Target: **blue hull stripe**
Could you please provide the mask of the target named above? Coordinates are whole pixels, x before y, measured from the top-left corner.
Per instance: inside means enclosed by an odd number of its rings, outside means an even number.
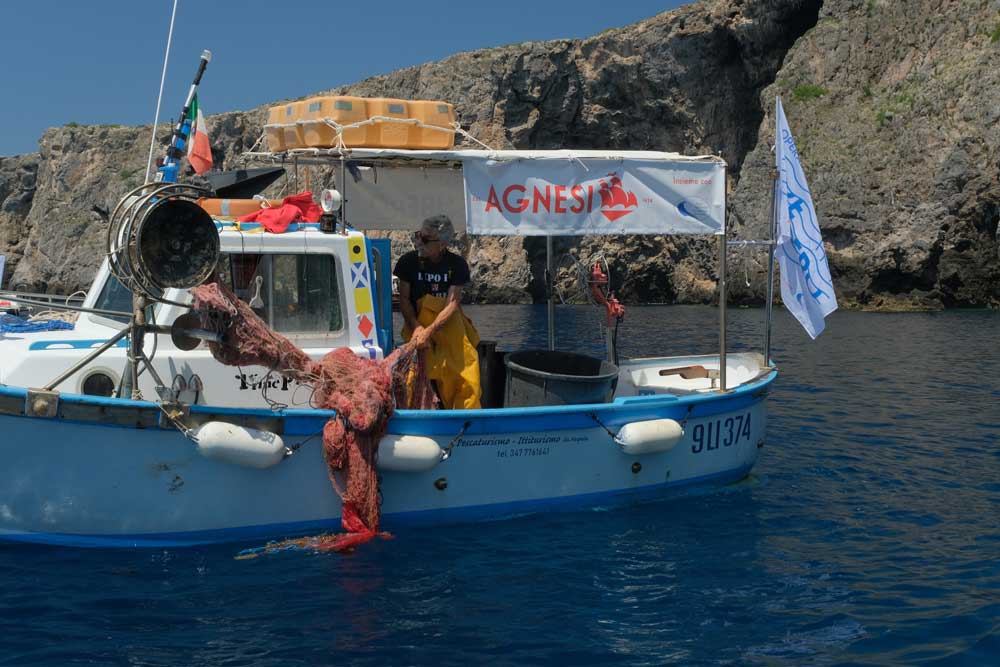
[[[56,340],[38,341],[34,342],[29,345],[29,351],[59,350],[66,349],[95,349],[106,343],[106,339],[100,340]],[[115,347],[122,348],[127,347],[129,341],[122,339],[115,344]]]
[[[397,410],[388,424],[388,433],[453,436],[463,428],[466,421],[471,422],[465,433],[469,435],[492,434],[544,430],[559,430],[593,428],[599,426],[595,417],[608,427],[619,427],[628,422],[661,418],[705,417],[746,408],[763,400],[767,388],[777,375],[772,371],[756,383],[741,386],[724,394],[696,394],[679,397],[664,395],[619,398],[611,403],[472,410]],[[283,435],[315,435],[335,413],[328,410],[300,409],[271,410],[251,408],[231,408],[194,405],[191,412],[270,419],[283,418]],[[60,394],[62,403],[144,408],[158,412],[157,404],[151,402],[71,394]],[[26,398],[25,388],[0,385],[0,395]],[[97,422],[79,422],[107,428],[129,428],[133,427]]]
[[[521,501],[447,509],[393,513],[384,516],[383,527],[388,530],[398,527],[494,520],[544,511],[571,511],[597,506],[610,507],[655,500],[682,494],[694,485],[721,486],[739,481],[748,475],[752,465],[746,465],[734,469],[685,480],[629,489],[583,494],[567,497]],[[177,547],[283,538],[323,531],[336,531],[340,529],[340,518],[336,517],[324,520],[250,526],[200,531],[127,535],[82,535],[55,533],[22,533],[0,534],[0,541],[5,541],[62,546],[95,548]]]

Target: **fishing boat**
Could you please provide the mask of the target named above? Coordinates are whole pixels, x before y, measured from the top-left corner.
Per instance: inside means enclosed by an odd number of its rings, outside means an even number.
[[[482,409],[395,410],[380,442],[377,460],[384,527],[489,520],[542,511],[607,507],[662,499],[689,489],[730,484],[747,477],[766,438],[768,389],[778,373],[769,356],[770,308],[761,353],[729,353],[726,326],[726,163],[718,157],[646,151],[357,148],[341,146],[255,153],[250,157],[305,169],[314,163],[333,168],[320,223],[294,223],[280,234],[218,217],[201,224],[196,202],[205,192],[175,183],[150,183],[125,196],[109,223],[109,253],[98,271],[72,330],[0,334],[0,539],[75,546],[146,547],[282,538],[338,527],[342,501],[329,482],[319,435],[334,413],[311,406],[311,389],[267,368],[225,366],[205,346],[215,336],[192,317],[190,287],[212,274],[314,360],[343,347],[364,358],[382,359],[399,345],[392,323],[392,242],[371,235],[371,230],[414,228],[425,215],[445,211],[470,235],[543,236],[548,245],[548,350],[504,350],[505,342],[480,348],[484,397]],[[560,332],[553,293],[553,235],[701,234],[719,246],[719,349],[675,356],[620,360],[609,329],[607,360],[556,350]],[[171,284],[164,274],[197,272]],[[400,190],[418,184],[420,196]],[[665,330],[642,333],[664,339]]]
[[[0,341],[0,448],[7,462],[0,474],[0,535],[8,539],[81,545],[171,545],[280,536],[331,527],[339,520],[338,497],[330,487],[317,437],[331,413],[308,407],[309,391],[263,368],[222,366],[201,344],[193,349],[165,333],[188,311],[186,291],[172,288],[149,311],[158,328],[144,333],[152,371],[138,377],[138,392],[154,401],[115,397],[125,375],[131,348],[125,330],[133,299],[104,261],[73,330],[5,335]],[[599,506],[659,498],[688,485],[729,484],[747,476],[766,437],[766,390],[777,374],[762,354],[726,352],[724,304],[720,308],[720,349],[712,354],[627,360],[620,363],[607,396],[578,404],[494,405],[478,410],[397,410],[379,450],[383,516],[388,528],[397,523],[488,519],[552,508]],[[241,228],[222,221],[214,223],[235,291],[264,302],[269,323],[317,359],[337,347],[349,347],[359,355],[381,359],[396,343],[391,321],[390,241],[370,238],[361,230],[321,231],[319,224],[300,224],[280,235]],[[690,158],[669,154],[452,151],[447,153],[358,150],[342,157],[395,169],[504,169],[513,163],[526,173],[580,169],[565,188],[599,189],[600,178],[612,167],[625,188],[655,172],[659,182],[724,180],[725,165],[716,158]],[[189,428],[228,424],[238,428],[214,450],[192,440],[170,416],[178,410]],[[664,198],[649,223],[634,222],[639,233],[669,233],[690,222]],[[466,179],[467,205],[484,211],[497,187]],[[251,432],[273,434],[280,445],[264,453],[241,449],[240,438]],[[587,232],[630,233],[628,216]],[[483,385],[520,381],[502,370]],[[101,347],[104,353],[81,366],[83,356]],[[722,207],[714,231],[724,240]],[[468,217],[466,230],[474,234],[478,223]]]

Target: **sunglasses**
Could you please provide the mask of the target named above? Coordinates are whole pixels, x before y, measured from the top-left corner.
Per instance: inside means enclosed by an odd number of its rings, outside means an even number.
[[[416,232],[413,236],[415,240],[416,240],[424,244],[434,243],[440,241],[440,239],[432,237],[422,232]]]

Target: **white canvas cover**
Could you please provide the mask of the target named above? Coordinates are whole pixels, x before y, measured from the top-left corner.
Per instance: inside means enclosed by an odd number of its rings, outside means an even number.
[[[343,193],[347,198],[346,213],[349,224],[358,230],[417,230],[425,218],[439,214],[448,215],[458,232],[465,231],[465,210],[462,173],[458,168],[430,168],[418,165],[377,165],[353,169]]]
[[[458,230],[478,235],[521,235],[525,236],[623,234],[722,234],[725,209],[725,162],[716,156],[683,156],[675,153],[603,150],[495,151],[480,150],[418,151],[391,149],[352,149],[346,157],[354,165],[344,187],[348,223],[358,229],[418,229],[422,219],[442,212],[450,217]]]

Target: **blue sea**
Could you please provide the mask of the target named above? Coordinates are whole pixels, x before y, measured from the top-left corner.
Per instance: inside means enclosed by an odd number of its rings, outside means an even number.
[[[1000,665],[1000,312],[978,311],[912,314],[833,313],[821,338],[813,342],[783,310],[777,310],[772,354],[781,371],[771,395],[767,442],[750,479],[725,489],[629,508],[531,516],[482,524],[399,530],[394,539],[367,544],[352,555],[285,552],[251,560],[233,559],[244,544],[180,550],[109,551],[0,546],[0,660],[3,665],[903,665]],[[717,311],[711,307],[630,307],[618,338],[625,356],[717,352]],[[544,306],[469,307],[482,334],[507,349],[545,346]],[[599,315],[588,307],[561,307],[559,348],[600,353]],[[730,349],[762,349],[763,311],[729,309]]]

